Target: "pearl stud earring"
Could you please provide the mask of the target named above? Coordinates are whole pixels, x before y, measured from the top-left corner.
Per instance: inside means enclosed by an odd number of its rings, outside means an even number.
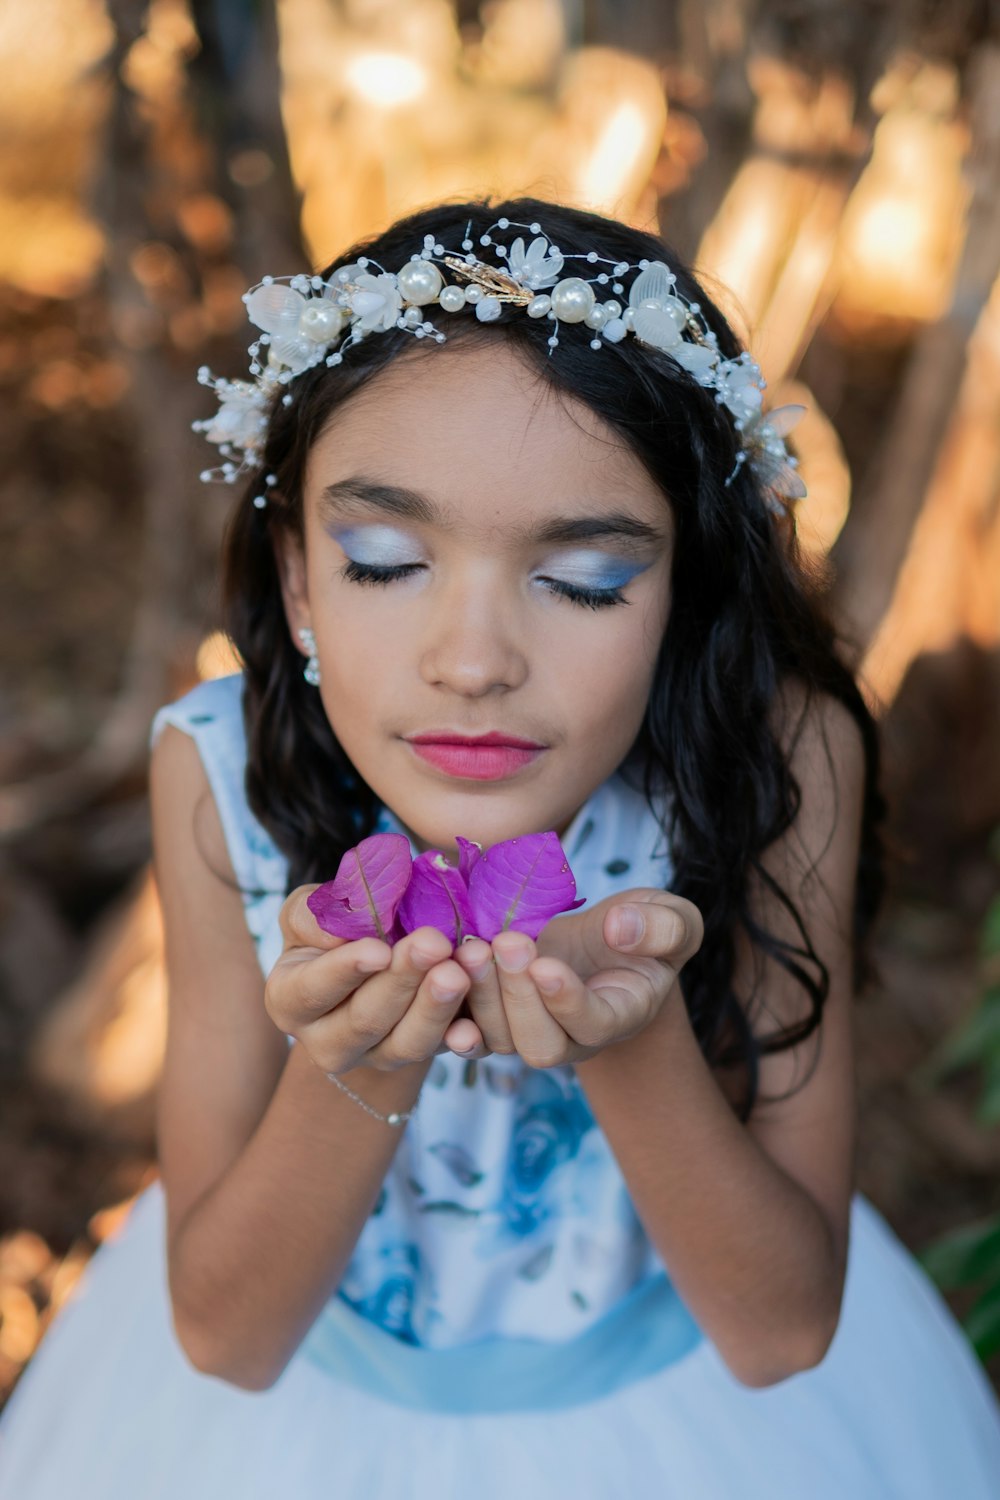
[[[300,640],[310,654],[309,658],[303,672],[304,677],[307,682],[314,686],[318,685],[320,681],[319,665],[315,650],[315,640],[313,631],[308,628],[300,628],[297,633]]]

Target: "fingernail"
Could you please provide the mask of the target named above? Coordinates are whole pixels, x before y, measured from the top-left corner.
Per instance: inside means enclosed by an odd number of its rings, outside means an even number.
[[[467,971],[473,979],[479,982],[483,981],[490,972],[492,966],[489,961],[483,964],[467,970]]]
[[[683,919],[675,914],[670,929],[668,941],[672,948],[678,947],[684,942],[686,935],[686,928]]]
[[[618,945],[634,944],[641,938],[645,929],[645,924],[642,916],[638,909],[632,906],[625,906],[617,909],[612,920],[612,929],[613,941]]]
[[[381,970],[386,967],[386,960],[382,958],[370,958],[358,960],[355,965],[356,972],[363,974],[373,974]]]
[[[456,999],[462,992],[461,986],[436,983],[432,982],[431,987],[431,992],[435,998],[443,1002],[450,1002]]]
[[[498,964],[507,972],[518,972],[526,968],[531,959],[531,950],[521,945],[515,947],[494,948]]]
[[[536,985],[543,994],[552,995],[556,994],[562,986],[562,980],[557,976],[548,976],[536,978]]]

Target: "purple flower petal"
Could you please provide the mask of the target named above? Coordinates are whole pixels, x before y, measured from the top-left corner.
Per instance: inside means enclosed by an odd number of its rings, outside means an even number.
[[[411,879],[412,859],[408,838],[397,833],[377,833],[366,838],[344,854],[334,879],[321,885],[307,897],[307,905],[322,929],[346,939],[374,936],[391,943],[397,909]]]
[[[406,930],[400,921],[398,911],[391,928],[387,933],[385,941],[392,946],[406,935]]]
[[[584,905],[586,897],[575,899],[576,884],[557,834],[549,831],[519,837],[493,845],[474,865],[469,882],[469,893],[476,934],[488,941],[504,930],[522,931],[535,939],[549,920],[557,914]]]
[[[477,842],[468,840],[460,836],[456,836],[456,843],[459,849],[459,871],[468,886],[472,870],[482,855],[482,845]]]
[[[399,907],[398,919],[405,931],[410,932],[423,925],[430,925],[439,929],[455,947],[467,933],[474,932],[468,890],[461,869],[450,865],[440,851],[432,850],[420,854],[413,862],[411,879]]]

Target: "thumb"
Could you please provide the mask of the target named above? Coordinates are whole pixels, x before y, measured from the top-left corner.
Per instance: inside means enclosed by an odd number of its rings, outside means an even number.
[[[698,951],[703,940],[704,926],[702,915],[694,903],[669,891],[655,890],[628,892],[612,901],[602,915],[602,937],[613,953],[655,958],[677,971]]]
[[[584,980],[601,970],[620,967],[624,955],[658,957],[677,969],[699,949],[703,935],[703,922],[698,908],[691,901],[659,888],[635,888],[606,897],[585,910],[564,914],[552,919],[540,933],[537,942],[538,955],[559,957]],[[642,920],[642,934],[632,943],[616,941],[613,923],[614,917],[624,906],[636,909]]]

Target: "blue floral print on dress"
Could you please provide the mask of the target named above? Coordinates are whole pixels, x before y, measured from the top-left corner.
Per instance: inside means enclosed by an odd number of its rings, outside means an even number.
[[[416,1299],[421,1257],[418,1246],[412,1243],[388,1245],[381,1250],[379,1273],[382,1278],[371,1292],[359,1297],[352,1296],[342,1286],[341,1295],[360,1315],[377,1324],[403,1342],[416,1345],[420,1342],[413,1327],[413,1313]]]
[[[518,1100],[503,1186],[501,1213],[508,1229],[521,1238],[532,1233],[554,1212],[555,1203],[550,1180],[558,1168],[577,1155],[583,1136],[594,1126],[594,1118],[576,1089],[550,1071],[536,1070],[527,1076]]]

